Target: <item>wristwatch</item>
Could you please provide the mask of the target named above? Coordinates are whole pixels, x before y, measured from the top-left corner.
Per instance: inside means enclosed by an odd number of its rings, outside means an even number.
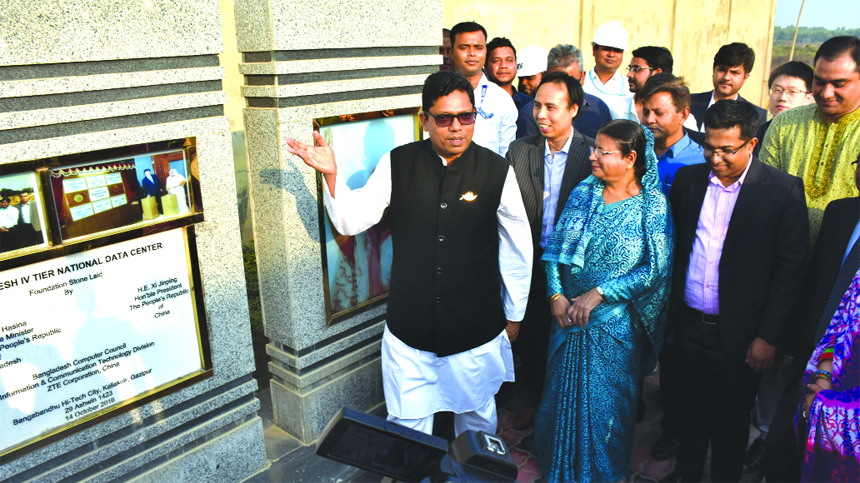
[[[594,288],[604,301],[605,299],[606,301],[606,297],[602,289],[598,286]]]

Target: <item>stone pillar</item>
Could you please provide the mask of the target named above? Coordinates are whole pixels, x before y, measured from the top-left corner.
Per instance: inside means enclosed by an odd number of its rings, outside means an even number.
[[[315,172],[285,150],[287,137],[311,144],[314,118],[420,106],[422,81],[439,67],[442,11],[440,0],[385,0],[370,3],[341,0],[298,2],[282,0],[236,0],[238,50],[243,53],[244,94],[248,106],[245,112],[252,206],[262,302],[272,374],[271,388],[276,424],[306,443],[316,439],[330,418],[343,406],[367,411],[383,402],[379,351],[386,310],[383,304],[332,325],[326,324],[317,180]]]
[[[204,221],[194,225],[213,376],[81,430],[61,434],[50,443],[22,455],[0,459],[0,481],[105,481],[112,480],[237,482],[266,466],[263,429],[254,392],[258,385],[251,375],[254,368],[238,222],[229,126],[223,110],[226,96],[221,87],[224,71],[217,58],[223,47],[218,0],[127,0],[119,4],[97,0],[5,1],[0,22],[0,163],[5,169],[39,159],[184,138],[195,138]]]

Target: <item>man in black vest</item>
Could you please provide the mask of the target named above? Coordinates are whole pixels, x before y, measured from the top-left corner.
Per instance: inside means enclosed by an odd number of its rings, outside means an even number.
[[[540,402],[546,370],[549,332],[552,319],[546,292],[546,275],[540,260],[547,241],[574,187],[591,175],[591,162],[589,158],[593,141],[574,129],[572,123],[584,101],[584,93],[579,80],[563,72],[554,72],[544,76],[535,94],[532,116],[541,133],[512,142],[505,156],[514,168],[531,226],[532,242],[535,247],[531,288],[524,326],[517,344],[522,363],[521,378],[525,385],[529,400],[512,421],[515,429],[524,429],[531,426],[535,411]]]
[[[514,380],[510,342],[516,339],[526,307],[532,268],[532,244],[529,223],[513,170],[498,154],[471,142],[476,116],[473,88],[467,79],[454,72],[438,72],[429,76],[423,86],[421,124],[429,139],[398,147],[383,156],[364,187],[351,191],[338,173],[333,151],[316,131],[313,135],[319,148],[288,140],[289,151],[323,174],[325,203],[332,223],[341,234],[354,235],[376,224],[388,208],[393,248],[393,256],[387,320],[382,343],[383,382],[389,421],[431,434],[434,412],[454,411],[456,435],[468,429],[495,432],[497,421],[494,396],[503,382]]]

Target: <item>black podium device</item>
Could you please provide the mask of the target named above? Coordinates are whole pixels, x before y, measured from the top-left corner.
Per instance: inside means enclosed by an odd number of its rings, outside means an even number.
[[[449,447],[444,439],[422,433],[365,413],[344,407],[328,423],[317,445],[317,455],[382,475],[393,481],[414,482],[515,482],[517,475],[517,468],[504,441],[494,435],[473,431],[463,432]]]

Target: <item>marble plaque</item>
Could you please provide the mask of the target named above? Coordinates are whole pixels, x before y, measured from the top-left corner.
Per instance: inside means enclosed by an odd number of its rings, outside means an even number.
[[[5,308],[0,329],[0,455],[35,440],[135,401],[139,396],[168,386],[204,369],[196,317],[184,229],[177,229],[0,272],[0,304]]]

